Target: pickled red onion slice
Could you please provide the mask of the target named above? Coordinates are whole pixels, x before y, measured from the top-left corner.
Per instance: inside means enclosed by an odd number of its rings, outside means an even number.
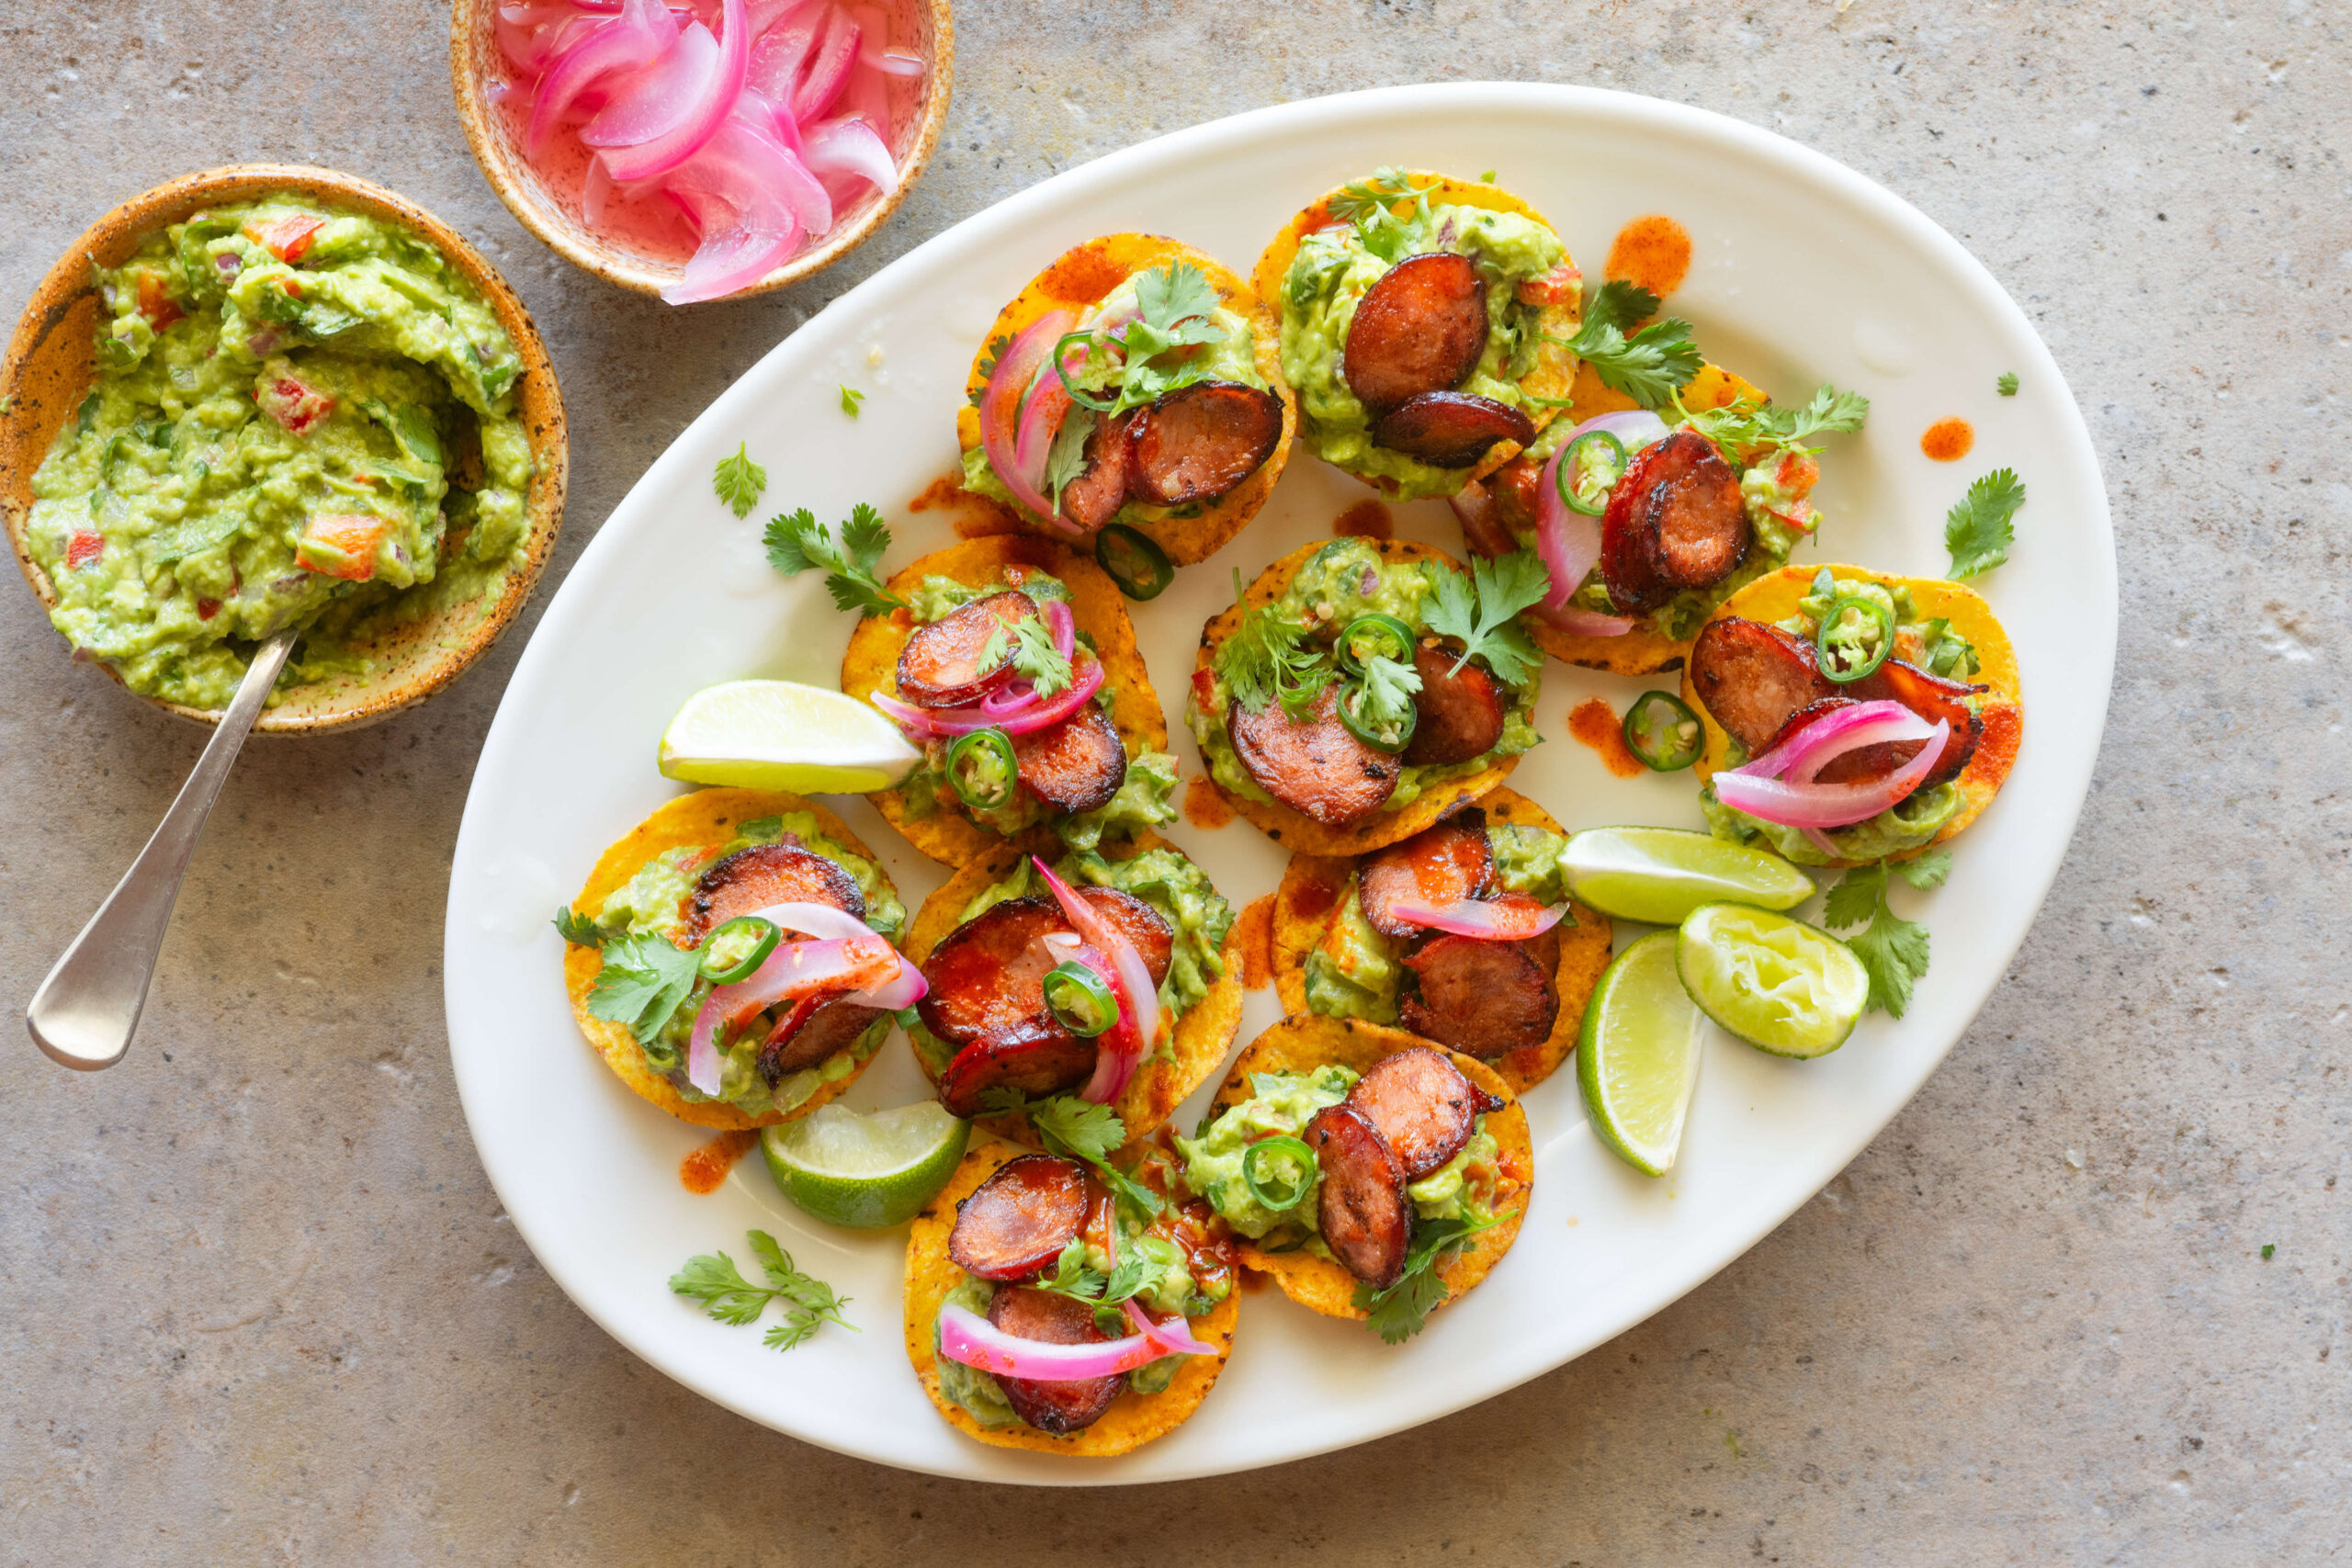
[[[1157,1044],[1161,1019],[1157,988],[1151,984],[1148,968],[1132,942],[1035,854],[1031,861],[1079,934],[1112,961],[1114,970],[1114,986],[1121,999],[1123,1013],[1131,1007],[1135,1014],[1138,1056]],[[1093,1103],[1108,1103],[1123,1092],[1136,1065],[1132,1062],[1121,1066],[1111,1059],[1114,1053],[1099,1054],[1095,1076],[1080,1094]]]
[[[1113,1341],[1075,1344],[1057,1344],[1012,1336],[957,1303],[942,1306],[937,1322],[938,1352],[947,1359],[995,1376],[1043,1382],[1073,1382],[1123,1373],[1141,1367],[1167,1353],[1152,1337],[1140,1333]]]
[[[1547,907],[1521,895],[1509,894],[1489,900],[1466,899],[1441,905],[1416,898],[1396,899],[1389,907],[1394,918],[1421,927],[1481,940],[1517,941],[1539,935],[1558,923],[1567,911],[1567,903]]]

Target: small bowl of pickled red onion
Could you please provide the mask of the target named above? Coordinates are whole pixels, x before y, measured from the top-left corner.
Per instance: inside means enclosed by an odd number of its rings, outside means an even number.
[[[525,226],[568,259],[605,280],[679,304],[764,293],[813,275],[854,249],[890,215],[922,168],[941,131],[953,77],[950,0],[454,0],[450,55],[456,96],[469,142],[492,186]]]

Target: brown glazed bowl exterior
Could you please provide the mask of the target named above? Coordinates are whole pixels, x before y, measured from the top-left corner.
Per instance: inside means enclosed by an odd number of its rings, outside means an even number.
[[[128,259],[145,237],[205,209],[287,190],[402,226],[433,241],[481,295],[514,343],[524,366],[515,398],[537,466],[527,496],[523,555],[496,594],[458,604],[384,633],[360,648],[375,666],[370,673],[335,676],[293,689],[256,724],[262,732],[303,733],[372,723],[437,693],[494,642],[528,598],[551,552],[563,515],[568,473],[567,422],[554,370],[530,315],[494,269],[455,230],[387,188],[336,172],[296,165],[243,164],[190,174],[155,187],[112,209],[84,234],[45,276],[16,327],[0,367],[0,512],[22,573],[46,608],[57,601],[53,587],[28,547],[32,478],[62,426],[77,410],[92,381],[101,302],[92,278],[93,265],[113,266]],[[145,698],[184,717],[213,724],[220,713]]]
[[[550,191],[526,156],[491,96],[492,88],[513,75],[492,33],[492,17],[499,0],[452,0],[450,50],[452,80],[458,115],[473,152],[489,183],[525,227],[568,260],[597,277],[640,293],[656,296],[683,276],[683,265],[645,256],[594,232]],[[883,0],[896,39],[902,39],[923,59],[926,71],[909,92],[892,94],[892,129],[887,140],[900,174],[897,190],[886,198],[868,191],[823,238],[727,300],[763,294],[811,276],[856,249],[891,215],[921,175],[942,131],[953,85],[954,32],[950,0]]]

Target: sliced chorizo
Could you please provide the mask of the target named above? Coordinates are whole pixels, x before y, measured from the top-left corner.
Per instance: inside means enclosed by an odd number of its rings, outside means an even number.
[[[1363,1114],[1381,1134],[1403,1168],[1407,1182],[1421,1179],[1452,1160],[1472,1137],[1477,1115],[1500,1104],[1470,1082],[1443,1053],[1426,1047],[1416,1047],[1384,1057],[1365,1071],[1344,1101]]]
[[[1506,705],[1501,685],[1491,673],[1438,644],[1424,642],[1415,649],[1414,665],[1422,684],[1413,699],[1417,714],[1416,728],[1402,756],[1408,765],[1450,765],[1466,761],[1490,751],[1500,740],[1506,718]]]
[[[1350,1274],[1377,1289],[1385,1289],[1400,1280],[1409,1245],[1412,1214],[1402,1165],[1369,1118],[1353,1107],[1344,1103],[1325,1108],[1305,1127],[1304,1141],[1316,1151],[1319,1173],[1318,1222],[1324,1243]]]
[[[1057,963],[1041,939],[1072,930],[1058,903],[1050,897],[1033,896],[999,902],[956,929],[939,943],[922,967],[929,988],[917,1009],[925,1027],[944,1043],[966,1045],[1023,1022],[1051,1018],[1043,996],[1042,978]],[[1148,902],[1114,888],[1086,887],[1077,890],[1100,915],[1133,942],[1155,985],[1164,980],[1172,959],[1173,930]]]
[[[1418,393],[1380,417],[1370,430],[1374,443],[1442,469],[1466,468],[1477,463],[1497,443],[1508,441],[1524,445],[1535,438],[1535,427],[1523,412],[1500,401],[1475,394],[1448,390]]]
[[[1125,778],[1127,760],[1124,743],[1109,716],[1094,703],[1089,702],[1059,722],[1012,739],[1020,783],[1043,802],[1069,813],[1091,811],[1111,801]]]
[[[840,995],[805,998],[797,1002],[761,1046],[754,1062],[771,1089],[787,1075],[816,1066],[848,1047],[877,1019],[886,1015],[884,1010],[852,1003]]]
[[[1726,579],[1744,561],[1754,540],[1737,476],[1706,438],[1685,427],[1635,453],[1611,494],[1603,517],[1602,570],[1612,600],[1622,611],[1656,609],[1681,590],[1709,587]]]
[[[1473,807],[1408,839],[1377,851],[1365,861],[1359,874],[1359,899],[1368,920],[1383,935],[1405,942],[1420,937],[1423,929],[1393,914],[1394,904],[1402,899],[1417,899],[1438,906],[1483,897],[1491,890],[1494,864],[1483,811]]]
[[[1038,606],[1025,593],[1010,590],[966,604],[942,619],[916,627],[900,651],[895,673],[899,697],[913,705],[934,708],[970,705],[1010,678],[1013,671],[1014,629],[1020,622],[1039,617]]]
[[[1094,412],[1092,431],[1083,447],[1086,464],[1077,478],[1064,486],[1058,502],[1061,514],[1090,534],[1110,522],[1126,502],[1130,488],[1134,446],[1131,420]],[[1085,411],[1073,409],[1069,417],[1085,417]]]
[[[1344,376],[1360,400],[1375,412],[1385,412],[1418,394],[1454,389],[1476,368],[1484,354],[1489,332],[1486,281],[1469,257],[1454,253],[1429,253],[1404,259],[1374,283],[1360,299],[1347,333],[1342,363]]]
[[[1269,391],[1233,381],[1204,381],[1168,393],[1135,415],[1130,426],[1133,458],[1130,485],[1136,499],[1158,506],[1173,506],[1220,498],[1265,464],[1280,441],[1283,413],[1282,400]]]
[[[1097,1052],[1094,1042],[1073,1035],[1048,1014],[1023,1018],[961,1048],[940,1077],[940,1101],[951,1113],[967,1118],[988,1113],[984,1097],[989,1089],[1010,1089],[1032,1100],[1069,1091],[1082,1086],[1093,1073]]]
[[[1508,484],[1494,482],[1521,459],[1513,458],[1486,482],[1471,479],[1452,499],[1452,505],[1461,527],[1465,547],[1474,555],[1489,558],[1510,554],[1521,547],[1505,523]]]
[[[1236,701],[1227,724],[1238,757],[1251,777],[1274,798],[1327,826],[1346,826],[1374,813],[1392,794],[1401,770],[1401,758],[1368,746],[1349,731],[1337,716],[1337,689],[1327,686],[1307,720],[1293,720],[1276,701],[1253,713]]]
[[[1774,626],[1737,616],[1721,616],[1707,623],[1696,639],[1688,663],[1693,690],[1716,722],[1753,757],[1761,756],[1792,716],[1813,702],[1842,694],[1820,673],[1814,645]]]
[[[1483,940],[1448,933],[1435,938],[1403,959],[1417,979],[1417,992],[1400,998],[1399,1018],[1408,1030],[1480,1059],[1494,1059],[1515,1050],[1542,1046],[1548,1039],[1559,1010],[1552,974],[1527,950],[1530,943]]]
[[[797,902],[831,906],[863,919],[866,912],[863,894],[850,874],[831,860],[792,843],[750,846],[720,859],[703,872],[688,899],[688,929],[697,942],[725,921],[781,903]]]
[[[1510,532],[1503,547],[1481,552],[1492,555],[1507,554],[1520,547],[1516,536],[1533,532],[1538,525],[1541,503],[1540,484],[1544,465],[1521,454],[1498,467],[1485,481],[1492,499],[1495,520]]]
[[[947,1247],[951,1260],[968,1274],[995,1282],[1023,1281],[1052,1267],[1066,1247],[1080,1235],[1094,1201],[1085,1168],[1073,1160],[1043,1154],[1028,1154],[1008,1160],[958,1204]]]
[[[1125,1374],[1116,1373],[1078,1381],[1038,1381],[999,1376],[996,1381],[1014,1413],[1027,1425],[1048,1435],[1061,1436],[1082,1430],[1100,1419],[1128,1384]],[[987,1312],[990,1323],[1010,1336],[1056,1344],[1085,1344],[1109,1339],[1097,1326],[1091,1307],[1067,1295],[1018,1286],[998,1289]]]

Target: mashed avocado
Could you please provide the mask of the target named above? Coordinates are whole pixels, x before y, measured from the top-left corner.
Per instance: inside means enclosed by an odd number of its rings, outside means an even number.
[[[1809,641],[1817,637],[1820,618],[1838,598],[1871,600],[1887,610],[1896,627],[1894,656],[1948,679],[1965,680],[1981,668],[1974,648],[1942,617],[1921,620],[1908,586],[1864,579],[1838,579],[1825,567],[1815,577],[1795,614],[1777,624],[1782,629]],[[1848,827],[1825,830],[1823,836],[1837,849],[1837,860],[1866,863],[1922,849],[1966,806],[1966,795],[1958,777],[1912,795],[1877,816]],[[1765,821],[1719,802],[1711,784],[1702,791],[1701,806],[1715,836],[1745,843],[1762,839],[1784,858],[1800,864],[1825,865],[1831,860],[1800,829]],[[1981,709],[1980,698],[1969,698],[1972,712]]]
[[[1552,272],[1566,255],[1562,241],[1550,228],[1522,214],[1431,201],[1411,218],[1385,222],[1334,224],[1306,235],[1282,286],[1280,342],[1282,370],[1297,395],[1303,439],[1317,456],[1357,475],[1394,479],[1403,499],[1451,494],[1461,487],[1464,470],[1440,468],[1372,442],[1370,415],[1345,378],[1344,355],[1349,328],[1365,293],[1406,256],[1448,251],[1471,257],[1486,282],[1489,332],[1483,356],[1458,389],[1536,414],[1518,384],[1535,364],[1537,308],[1520,303],[1517,286]]]
[[[689,845],[658,854],[590,914],[604,941],[650,933],[673,942],[686,931],[685,903],[702,872],[718,860],[742,849],[796,839],[801,846],[837,863],[854,879],[866,901],[865,925],[895,942],[906,921],[906,909],[876,865],[824,833],[813,813],[795,812],[740,823],[736,836],[712,853]],[[658,1037],[640,1045],[650,1067],[664,1076],[688,1102],[726,1101],[751,1115],[795,1109],[824,1084],[845,1077],[871,1057],[887,1037],[893,1018],[886,1014],[862,1032],[849,1048],[809,1068],[786,1076],[771,1090],[755,1065],[763,1035],[755,1027],[722,1052],[721,1093],[707,1096],[686,1081],[685,1058],[694,1022],[711,983],[699,978]]]
[[[124,265],[95,273],[103,305],[94,388],[35,474],[28,546],[59,595],[51,622],[80,649],[112,665],[133,691],[197,708],[224,707],[242,678],[249,646],[290,625],[307,629],[277,692],[368,662],[353,646],[396,621],[491,592],[519,558],[533,459],[513,401],[521,356],[488,306],[435,246],[402,228],[288,194],[200,213],[148,239]]]
[[[1273,1238],[1272,1251],[1297,1246],[1329,1257],[1319,1235],[1317,1196],[1320,1172],[1310,1172],[1299,1201],[1284,1211],[1270,1210],[1252,1194],[1242,1174],[1242,1160],[1251,1144],[1271,1134],[1296,1137],[1319,1111],[1344,1100],[1360,1076],[1346,1066],[1329,1063],[1308,1073],[1252,1073],[1252,1098],[1231,1107],[1192,1139],[1175,1137],[1186,1184],[1214,1208],[1237,1234],[1261,1241]],[[1473,1135],[1453,1159],[1407,1188],[1420,1219],[1457,1218],[1482,1224],[1489,1216],[1498,1143],[1487,1130],[1483,1113],[1474,1122]]]
[[[1365,539],[1336,539],[1309,558],[1272,609],[1282,619],[1306,626],[1340,627],[1362,615],[1376,613],[1396,616],[1418,637],[1429,633],[1428,612],[1435,589],[1423,563],[1388,559]],[[1523,753],[1540,742],[1532,715],[1541,682],[1532,676],[1524,687],[1503,686],[1510,697],[1500,739],[1491,751],[1461,763],[1443,765],[1405,764],[1381,811],[1402,810],[1432,784],[1481,772],[1500,759]],[[1209,700],[1203,702],[1197,679],[1186,708],[1186,719],[1215,783],[1230,794],[1262,802],[1273,798],[1249,773],[1234,749],[1226,723],[1232,700],[1231,689],[1213,660]]]

